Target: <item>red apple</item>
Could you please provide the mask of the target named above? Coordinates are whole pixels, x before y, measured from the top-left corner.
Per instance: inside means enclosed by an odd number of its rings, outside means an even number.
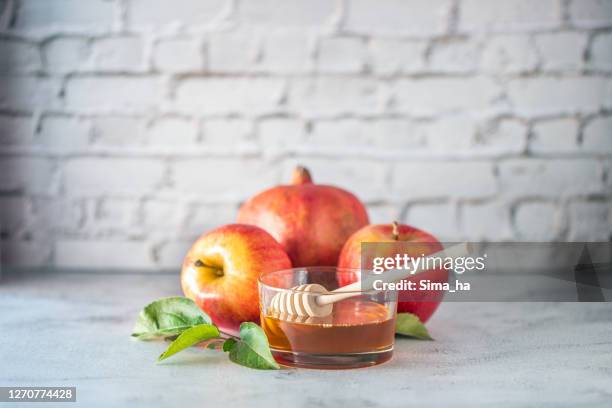
[[[268,231],[285,249],[295,267],[336,265],[342,246],[350,235],[369,222],[365,206],[352,194],[342,189],[331,186],[314,184],[307,169],[298,166],[294,171],[292,184],[280,186],[264,191],[245,202],[238,213],[238,222],[246,224],[256,225]]]
[[[220,330],[232,334],[237,334],[241,322],[250,321],[259,322],[258,277],[264,273],[291,268],[290,259],[279,243],[267,232],[255,226],[235,224],[220,227],[201,236],[193,245],[184,259],[180,280],[185,296],[195,301],[198,306],[211,317]]]
[[[406,247],[409,256],[416,256],[427,255],[444,249],[438,240],[429,233],[410,226],[395,223],[389,224],[369,225],[354,233],[345,244],[340,255],[338,268],[352,268],[357,269],[361,268],[361,243],[394,242],[408,242],[412,244]],[[443,291],[419,291],[409,293],[410,301],[401,301],[401,293],[398,305],[398,313],[408,312],[417,315],[422,322],[427,321],[436,310],[443,297]],[[410,279],[416,282],[418,288],[419,281],[428,279],[433,282],[447,282],[448,276],[448,271],[444,269],[437,269],[425,272]],[[359,272],[353,273],[343,273],[338,275],[339,286],[343,286],[359,280]],[[396,256],[398,248],[390,246],[389,253],[377,253],[376,256]]]

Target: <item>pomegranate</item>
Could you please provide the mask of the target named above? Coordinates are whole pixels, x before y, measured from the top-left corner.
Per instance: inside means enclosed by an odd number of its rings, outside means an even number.
[[[292,184],[274,187],[259,194],[246,201],[239,210],[238,223],[255,225],[267,231],[282,245],[289,256],[294,267],[311,266],[336,265],[340,251],[350,235],[368,223],[368,216],[365,208],[361,201],[348,191],[332,186],[314,184],[307,168],[299,166],[294,170]]]

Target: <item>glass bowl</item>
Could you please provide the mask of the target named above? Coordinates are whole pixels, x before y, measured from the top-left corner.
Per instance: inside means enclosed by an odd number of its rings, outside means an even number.
[[[259,290],[261,325],[268,338],[273,356],[281,365],[309,368],[335,369],[365,367],[382,363],[389,360],[393,354],[397,298],[397,291],[355,291],[353,296],[333,304],[332,314],[325,317],[305,317],[293,316],[278,312],[271,307],[272,300],[278,293],[298,294],[294,289],[297,285],[317,283],[331,291],[338,288],[338,281],[343,282],[354,280],[359,276],[359,270],[341,269],[334,267],[301,267],[262,274],[259,279]]]

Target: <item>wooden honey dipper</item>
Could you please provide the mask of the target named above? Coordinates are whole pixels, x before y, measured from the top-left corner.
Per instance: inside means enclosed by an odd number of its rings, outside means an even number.
[[[423,260],[415,270],[404,270],[396,269],[388,271],[381,275],[371,275],[365,280],[352,283],[329,292],[320,284],[306,284],[297,286],[288,291],[282,291],[275,294],[270,303],[270,308],[277,313],[290,319],[314,317],[325,317],[331,315],[333,308],[333,304],[339,301],[359,295],[366,288],[373,288],[374,282],[393,283],[416,275],[430,269],[425,267],[427,263],[426,258],[453,257],[452,258],[468,255],[472,252],[472,246],[468,243],[461,243],[427,256]]]

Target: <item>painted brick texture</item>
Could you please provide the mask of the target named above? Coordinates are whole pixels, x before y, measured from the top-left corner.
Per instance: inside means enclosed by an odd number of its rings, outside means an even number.
[[[0,31],[0,231],[3,265],[148,269],[177,268],[191,240],[219,224],[232,222],[240,202],[259,190],[288,180],[293,165],[309,165],[316,181],[342,185],[366,201],[374,223],[398,220],[427,229],[444,240],[610,240],[612,225],[612,2],[604,0],[317,0],[16,0],[2,12]]]

